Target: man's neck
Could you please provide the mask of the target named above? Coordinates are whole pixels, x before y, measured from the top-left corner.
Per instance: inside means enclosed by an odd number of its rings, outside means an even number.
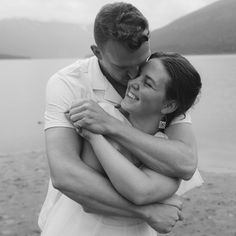
[[[119,94],[122,98],[124,98],[127,86],[123,85],[114,79],[106,70],[101,64],[99,61],[98,59],[98,61],[100,68],[100,69],[102,73],[107,79],[111,84],[113,87]]]

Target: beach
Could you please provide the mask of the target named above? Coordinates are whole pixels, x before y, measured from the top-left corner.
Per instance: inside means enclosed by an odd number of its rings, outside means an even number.
[[[37,225],[37,218],[44,199],[46,194],[48,182],[49,174],[45,152],[43,151],[33,151],[23,153],[4,155],[0,155],[0,163],[1,169],[0,176],[1,180],[0,191],[0,235],[3,236],[7,235],[12,236],[37,236],[41,234]],[[183,196],[184,206],[183,211],[185,219],[177,224],[169,236],[185,236],[189,235],[196,236],[236,236],[236,226],[235,222],[236,216],[236,187],[235,183],[236,177],[236,173],[218,173],[202,171],[201,174],[205,181],[204,185],[189,192]]]

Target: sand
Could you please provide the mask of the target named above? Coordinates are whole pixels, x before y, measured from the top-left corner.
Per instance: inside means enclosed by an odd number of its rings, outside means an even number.
[[[0,188],[0,236],[8,235],[13,236],[36,236],[40,234],[37,224],[37,217],[46,193],[48,181],[48,169],[45,154],[42,150],[35,152],[7,155],[0,156],[0,164],[1,168],[0,177],[1,181]],[[173,231],[167,235],[176,236],[236,236],[236,173],[219,173],[201,172],[204,179],[205,183],[202,187],[192,190],[184,196],[184,210],[185,220],[177,224]]]

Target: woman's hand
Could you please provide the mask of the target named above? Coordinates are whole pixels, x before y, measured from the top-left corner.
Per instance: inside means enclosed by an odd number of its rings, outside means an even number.
[[[75,124],[79,125],[81,127],[96,133],[105,135],[113,126],[114,122],[117,122],[117,119],[107,113],[102,107],[98,105],[95,101],[87,99],[86,99],[75,102],[74,104],[73,104],[69,111],[70,120]]]
[[[76,132],[82,137],[88,141],[91,142],[98,136],[99,136],[99,135],[92,132],[86,129],[81,127],[77,121],[74,121],[72,120],[70,115],[69,112],[66,112],[65,115],[66,117],[69,121],[75,128]]]
[[[78,134],[89,142],[91,143],[92,142],[99,136],[101,135],[99,135],[94,133],[84,128],[78,127],[76,127],[76,131]]]

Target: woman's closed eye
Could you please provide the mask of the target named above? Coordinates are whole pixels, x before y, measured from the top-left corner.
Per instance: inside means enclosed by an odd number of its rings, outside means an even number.
[[[144,81],[144,85],[147,87],[153,88],[152,83],[147,80],[149,79],[145,79]]]

